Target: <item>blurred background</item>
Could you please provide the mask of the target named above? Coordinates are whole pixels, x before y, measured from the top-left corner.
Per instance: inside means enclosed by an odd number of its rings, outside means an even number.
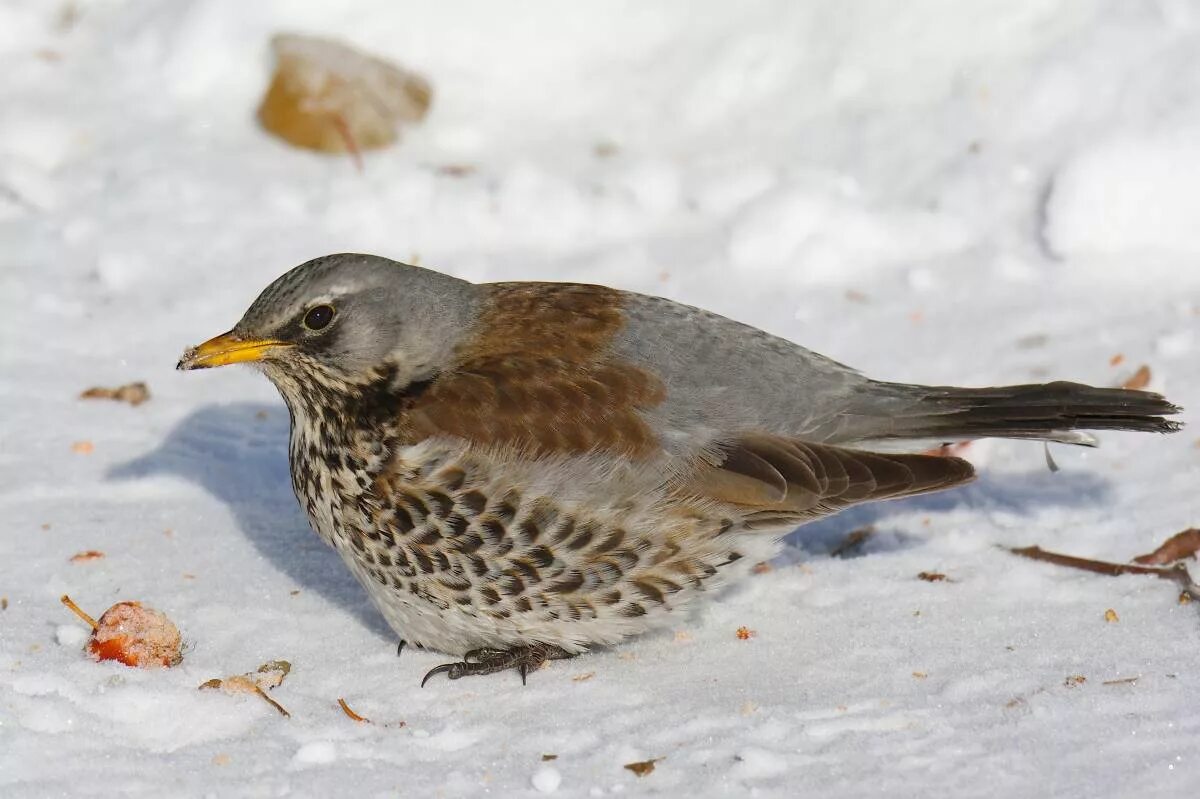
[[[937,361],[948,330],[986,352],[1014,346],[978,324],[980,316],[1046,314],[1032,294],[1063,293],[1054,322],[1016,318],[1017,338],[1050,334],[1044,323],[1076,331],[1131,297],[1092,288],[1187,280],[1186,317],[1196,298],[1192,260],[1200,250],[1200,68],[1200,7],[1185,0],[1133,3],[1072,0],[946,2],[559,3],[237,2],[230,0],[6,0],[0,7],[0,276],[6,296],[37,316],[0,321],[9,342],[77,335],[96,357],[130,358],[126,323],[138,319],[172,335],[141,342],[161,366],[194,338],[228,327],[261,286],[293,264],[336,250],[373,252],[479,280],[530,278],[602,282],[709,306],[892,378],[991,379],[1005,376]],[[328,37],[425,77],[433,99],[423,120],[400,126],[398,142],[354,157],[298,149],[265,131],[255,116],[275,69],[270,40],[282,32]],[[879,331],[892,327],[921,355],[903,369],[889,367],[898,354],[879,348]],[[111,338],[86,322],[103,313]],[[1096,364],[1070,376],[1098,380]]]

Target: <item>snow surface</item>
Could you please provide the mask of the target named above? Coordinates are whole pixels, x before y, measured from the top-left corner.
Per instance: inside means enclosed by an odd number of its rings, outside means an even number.
[[[977,385],[1058,377],[1113,385],[1147,362],[1155,387],[1184,405],[1200,406],[1196,327],[1200,324],[1200,7],[1191,2],[944,2],[608,3],[191,2],[6,0],[0,7],[0,468],[0,795],[314,796],[729,795],[1165,796],[1200,788],[1200,618],[1165,580],[1100,577],[1020,560],[998,547],[1030,544],[1121,561],[1200,521],[1200,427],[1172,437],[1107,434],[1099,451],[1054,448],[1062,472],[1048,473],[1040,445],[996,442],[970,448],[983,477],[967,490],[855,510],[798,531],[770,572],[755,576],[664,633],[544,669],[523,688],[515,674],[417,686],[440,654],[394,651],[395,640],[333,553],[309,531],[287,484],[285,411],[271,387],[251,370],[175,374],[181,349],[228,327],[267,282],[295,263],[336,250],[370,251],[476,279],[561,279],[603,282],[705,306],[786,336],[882,378]],[[257,129],[252,112],[268,81],[268,37],[289,30],[337,36],[428,74],[436,90],[432,114],[395,149],[367,155],[361,175],[350,161],[290,149]],[[190,645],[181,666],[164,672],[88,662],[61,593],[97,614],[119,599],[138,599],[171,615]],[[248,672],[275,658],[295,666],[273,696],[293,714],[286,719],[255,696],[195,690],[203,680]],[[141,407],[75,398],[85,387],[147,380],[154,397]],[[878,532],[854,558],[828,556],[849,531],[871,523]],[[335,704],[339,696],[372,724],[352,722]],[[623,765],[663,757],[641,778]],[[947,573],[946,582],[918,581],[921,570]],[[72,563],[87,548],[107,557]]]

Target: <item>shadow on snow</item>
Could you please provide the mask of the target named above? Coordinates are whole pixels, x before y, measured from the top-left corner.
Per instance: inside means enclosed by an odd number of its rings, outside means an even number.
[[[239,528],[269,563],[303,589],[311,590],[359,619],[369,629],[391,639],[395,637],[337,554],[313,532],[292,491],[288,463],[288,413],[283,405],[244,402],[202,407],[179,422],[156,449],[110,470],[109,479],[131,479],[172,474],[197,484],[229,507]]]

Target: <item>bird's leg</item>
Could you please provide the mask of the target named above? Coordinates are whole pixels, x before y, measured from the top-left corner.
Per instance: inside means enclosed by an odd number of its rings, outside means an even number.
[[[433,675],[445,673],[451,681],[466,676],[486,675],[513,668],[519,671],[524,685],[528,673],[539,668],[548,660],[571,658],[575,655],[556,646],[541,644],[530,644],[504,649],[485,647],[466,652],[462,661],[440,665],[429,671],[422,680],[422,688]]]

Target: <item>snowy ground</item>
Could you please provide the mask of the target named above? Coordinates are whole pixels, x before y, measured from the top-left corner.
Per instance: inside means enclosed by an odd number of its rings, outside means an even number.
[[[1200,81],[1200,8],[1189,2],[838,2],[597,4],[182,2],[5,0],[0,14],[0,594],[0,795],[530,795],[556,786],[561,796],[680,795],[1161,796],[1200,788],[1200,617],[1165,580],[1099,577],[1015,559],[997,546],[1030,544],[1121,561],[1200,521],[1200,426],[1170,438],[1109,434],[1098,451],[1053,450],[1063,470],[1051,475],[1037,444],[987,443],[968,450],[984,474],[969,490],[857,510],[797,532],[773,569],[719,598],[669,632],[545,669],[524,688],[513,674],[417,688],[438,653],[394,654],[394,639],[335,556],[307,528],[286,481],[286,414],[270,386],[248,369],[181,375],[172,368],[183,347],[227,328],[267,281],[305,258],[340,250],[370,251],[476,279],[549,278],[603,282],[703,305],[794,339],[882,378],[974,385],[1057,377],[1112,385],[1146,362],[1155,387],[1185,406],[1200,407]],[[267,38],[281,29],[332,34],[426,72],[436,88],[434,113],[397,148],[353,163],[290,149],[256,129],[251,113],[268,79]],[[140,599],[169,613],[191,645],[181,667],[150,673],[84,659],[82,626],[57,603],[65,592],[96,613],[119,599]],[[196,685],[279,657],[295,668],[273,695],[293,713],[287,720],[256,698],[196,691]],[[139,407],[75,398],[84,387],[147,380],[154,399]],[[869,523],[878,531],[855,558],[828,556],[848,531]],[[338,696],[375,724],[355,724],[336,707]],[[642,778],[622,765],[664,757]],[[106,558],[72,564],[71,555],[92,548]],[[921,582],[919,571],[945,572],[950,581]]]

